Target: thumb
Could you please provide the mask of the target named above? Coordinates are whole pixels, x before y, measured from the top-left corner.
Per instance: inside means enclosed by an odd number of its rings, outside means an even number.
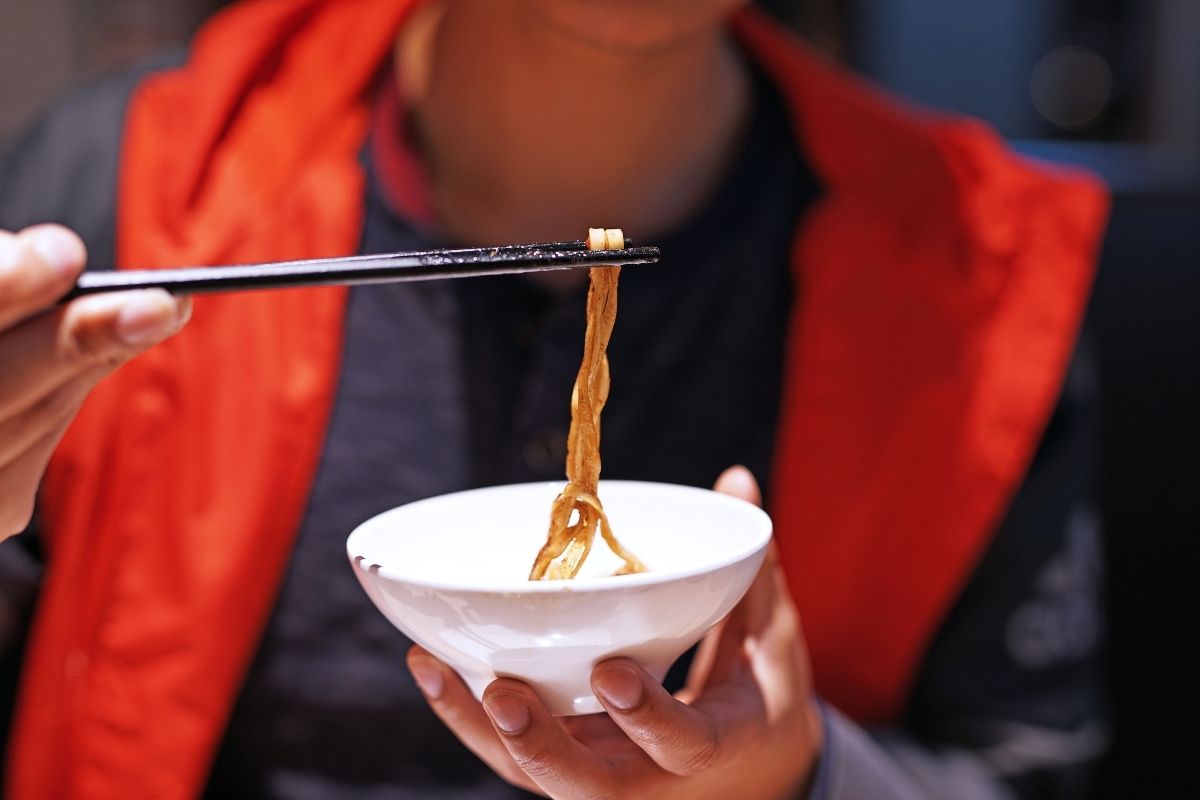
[[[702,694],[705,686],[713,681],[727,680],[740,655],[743,638],[746,632],[748,611],[746,607],[749,596],[763,593],[764,588],[760,585],[769,580],[770,569],[765,564],[747,595],[726,619],[703,639],[693,660],[683,696],[692,699]],[[714,484],[714,490],[746,501],[758,506],[762,505],[761,491],[752,473],[745,466],[737,465],[723,471]],[[774,544],[767,561],[774,561]]]
[[[727,469],[719,476],[714,485],[715,491],[736,497],[758,506],[762,506],[762,498],[760,489],[756,480],[751,472],[745,466],[737,465]]]

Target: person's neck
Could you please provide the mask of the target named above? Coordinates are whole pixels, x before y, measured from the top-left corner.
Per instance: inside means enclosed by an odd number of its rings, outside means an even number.
[[[746,71],[734,47],[720,30],[651,52],[611,52],[547,27],[543,20],[522,18],[523,4],[476,0],[453,0],[438,26],[430,26],[428,78],[409,101],[440,224],[446,236],[468,243],[581,239],[588,227],[624,227],[631,236],[645,236],[674,227],[706,200],[729,160],[747,112],[749,93]]]

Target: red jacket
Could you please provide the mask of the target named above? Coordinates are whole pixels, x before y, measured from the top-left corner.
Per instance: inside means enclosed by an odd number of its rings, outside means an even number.
[[[772,508],[791,588],[801,610],[820,693],[859,720],[885,720],[899,714],[923,651],[968,577],[1026,470],[1056,401],[1083,313],[1107,205],[1105,192],[1088,177],[1021,162],[980,124],[908,111],[825,63],[751,12],[732,21],[735,36],[778,86],[825,192],[798,227],[793,255],[796,284]],[[95,392],[57,453],[45,480],[42,505],[49,566],[26,663],[9,764],[10,798],[190,797],[200,791],[238,689],[265,625],[310,490],[338,377],[345,291],[331,288],[198,298],[190,329],[124,368]],[[132,99],[122,157],[118,214],[118,261],[123,268],[312,257],[353,253],[361,232],[364,186],[357,157],[365,137],[370,90],[413,0],[260,0],[237,4],[202,31],[186,66],[147,79]]]

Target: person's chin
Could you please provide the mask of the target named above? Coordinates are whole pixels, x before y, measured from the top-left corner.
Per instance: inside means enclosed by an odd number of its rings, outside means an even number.
[[[562,35],[603,49],[649,52],[669,48],[713,29],[740,7],[747,4],[747,0],[529,0],[546,22]]]

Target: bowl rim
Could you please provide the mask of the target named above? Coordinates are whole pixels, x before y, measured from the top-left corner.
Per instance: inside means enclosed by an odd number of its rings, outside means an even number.
[[[356,570],[375,573],[392,581],[419,588],[473,594],[504,595],[577,592],[596,592],[617,591],[678,581],[714,572],[751,558],[766,550],[773,536],[773,524],[769,515],[760,507],[737,497],[698,487],[663,482],[624,480],[601,480],[599,492],[602,500],[605,486],[657,487],[706,497],[706,501],[726,504],[746,514],[754,527],[750,543],[717,560],[700,566],[675,570],[656,570],[631,575],[578,578],[572,580],[469,582],[447,579],[434,579],[400,573],[394,569],[368,561],[355,545],[368,535],[365,529],[377,525],[380,518],[416,506],[442,503],[467,495],[478,495],[520,488],[547,487],[559,493],[566,481],[540,481],[498,485],[443,494],[403,504],[374,515],[354,528],[347,538],[346,549],[352,567]]]

